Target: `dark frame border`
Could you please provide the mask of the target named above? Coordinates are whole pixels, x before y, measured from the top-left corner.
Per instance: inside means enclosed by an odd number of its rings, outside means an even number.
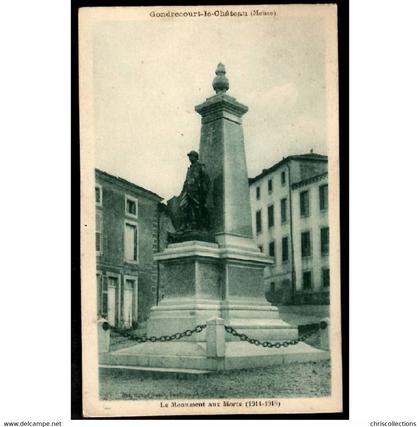
[[[349,5],[347,0],[319,0],[315,1],[301,0],[277,1],[260,2],[262,4],[336,4],[338,16],[339,105],[340,171],[340,204],[341,276],[341,315],[342,337],[342,367],[343,411],[334,413],[296,414],[217,415],[148,417],[110,417],[105,419],[131,420],[136,419],[204,419],[208,418],[219,419],[297,419],[301,420],[324,419],[349,420],[349,49]],[[82,380],[81,299],[80,240],[80,143],[79,111],[78,9],[82,7],[139,6],[149,6],[189,5],[184,2],[168,2],[124,0],[72,0],[71,5],[71,174],[72,195],[71,240],[71,405],[71,419],[91,420],[104,418],[84,416],[82,406]],[[208,1],[203,5],[238,4],[247,4],[249,2],[227,1],[216,2]],[[248,4],[257,4],[253,1]]]

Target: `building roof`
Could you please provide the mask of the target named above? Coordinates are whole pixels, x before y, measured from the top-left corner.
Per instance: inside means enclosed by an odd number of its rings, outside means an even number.
[[[134,189],[154,198],[158,199],[158,201],[162,201],[163,199],[162,197],[155,193],[138,185],[131,182],[123,178],[112,175],[106,172],[96,168],[95,171],[96,174],[104,178],[107,178],[117,182],[125,186],[128,186]]]
[[[291,185],[292,190],[294,190],[303,186],[316,182],[328,177],[328,172],[324,172],[324,173],[307,178]]]
[[[308,161],[319,161],[328,162],[328,156],[311,152],[311,153],[297,155],[293,155],[286,157],[282,157],[284,158],[269,168],[264,170],[258,175],[253,178],[249,178],[249,184],[251,184],[266,176],[270,174],[282,166],[290,161],[294,160],[301,161],[299,160]]]

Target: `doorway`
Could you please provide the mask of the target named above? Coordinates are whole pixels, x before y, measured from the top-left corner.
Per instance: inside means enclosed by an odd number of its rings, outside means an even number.
[[[123,303],[123,323],[125,328],[132,328],[137,322],[137,277],[125,277],[124,280]]]
[[[107,282],[107,294],[103,301],[106,307],[107,313],[106,317],[108,321],[111,326],[116,326],[117,322],[117,300],[118,278],[109,276],[108,275]]]

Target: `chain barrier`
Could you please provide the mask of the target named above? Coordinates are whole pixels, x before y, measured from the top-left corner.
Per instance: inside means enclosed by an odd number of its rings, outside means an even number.
[[[267,348],[276,348],[287,347],[291,345],[295,345],[307,339],[314,334],[327,327],[327,322],[321,321],[320,323],[305,325],[304,327],[308,331],[295,339],[280,342],[262,341],[249,337],[245,334],[239,332],[231,326],[224,326],[226,332],[241,340],[257,346],[261,346]],[[180,339],[184,337],[189,337],[195,333],[201,333],[207,326],[206,324],[198,325],[193,329],[171,335],[166,335],[159,337],[153,336],[149,337],[143,336],[135,336],[127,331],[112,327],[106,321],[102,326],[104,330],[110,329],[121,336],[129,339],[138,343],[153,342],[167,342]]]
[[[234,328],[229,326],[225,326],[225,331],[233,336],[238,337],[241,341],[245,341],[249,343],[257,346],[261,346],[267,348],[276,348],[287,347],[291,345],[295,345],[300,342],[304,341],[316,333],[321,329],[325,329],[327,327],[327,323],[324,321],[322,321],[318,324],[305,325],[306,328],[308,328],[308,331],[297,338],[291,340],[278,342],[264,341],[248,337],[245,333],[240,333]]]
[[[199,333],[203,331],[207,326],[206,324],[198,325],[192,330],[185,330],[184,332],[176,333],[172,335],[167,335],[159,337],[153,336],[149,337],[143,336],[136,336],[127,331],[116,328],[112,328],[106,321],[103,325],[103,329],[106,330],[110,329],[115,332],[119,335],[123,337],[127,338],[138,343],[153,342],[167,342],[180,339],[184,337],[190,337],[195,333]]]

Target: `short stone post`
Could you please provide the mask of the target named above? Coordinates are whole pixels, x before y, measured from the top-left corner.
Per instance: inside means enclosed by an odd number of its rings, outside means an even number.
[[[224,321],[222,318],[214,317],[207,321],[206,335],[207,351],[207,358],[225,358],[225,336]]]
[[[325,329],[320,328],[320,347],[324,350],[329,350],[330,346],[329,345],[330,321],[328,317],[323,319],[322,319],[320,323],[324,322],[326,325]]]
[[[99,353],[104,353],[109,352],[110,344],[110,326],[107,320],[103,318],[99,318],[97,322],[98,338],[98,347]]]

